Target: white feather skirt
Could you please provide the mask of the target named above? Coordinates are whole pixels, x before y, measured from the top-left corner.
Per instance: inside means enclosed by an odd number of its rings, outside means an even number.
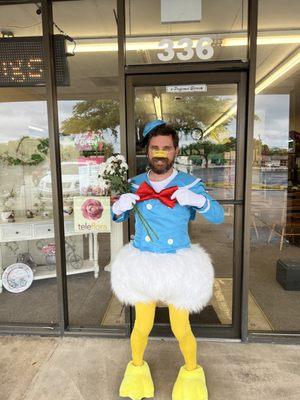
[[[186,310],[192,313],[200,312],[207,305],[211,298],[213,293],[214,271],[210,256],[199,244],[191,244],[191,247],[178,250],[176,253],[157,253],[146,251],[141,251],[133,246],[130,242],[121,248],[111,266],[111,289],[121,303],[133,306],[137,303],[141,302],[145,303],[149,302],[158,301],[173,305],[177,308]]]

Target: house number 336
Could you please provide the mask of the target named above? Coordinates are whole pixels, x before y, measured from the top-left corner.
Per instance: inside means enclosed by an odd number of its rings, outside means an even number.
[[[173,40],[169,39],[164,39],[160,41],[159,45],[163,50],[163,52],[157,53],[158,59],[163,62],[170,61],[174,58],[175,54],[174,48],[179,48],[183,51],[177,51],[176,56],[179,60],[184,61],[189,60],[193,58],[195,51],[198,58],[204,60],[210,59],[213,56],[214,52],[212,45],[213,40],[208,37],[203,37],[198,40],[196,44],[195,49],[193,48],[194,44],[192,39],[188,38],[183,38],[178,41],[175,47]]]

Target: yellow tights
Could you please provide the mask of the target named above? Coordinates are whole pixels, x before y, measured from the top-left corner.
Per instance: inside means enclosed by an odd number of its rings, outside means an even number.
[[[197,366],[196,354],[197,352],[197,343],[190,326],[189,316],[189,312],[185,310],[175,308],[171,303],[169,306],[169,312],[171,328],[175,336],[179,343],[179,346],[185,361],[185,368],[188,370],[194,370]],[[130,338],[132,353],[132,360],[134,365],[139,366],[143,365],[143,357],[147,344],[149,335],[152,329],[154,322],[156,303],[152,302],[153,303],[137,303],[135,306],[135,312],[136,316],[133,330]]]

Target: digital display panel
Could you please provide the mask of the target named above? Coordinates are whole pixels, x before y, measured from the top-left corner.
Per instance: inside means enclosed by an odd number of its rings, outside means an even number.
[[[45,70],[43,50],[42,39],[41,35],[33,37],[18,37],[0,38],[0,87],[20,87],[45,86]],[[64,35],[54,35],[54,45],[56,76],[56,82],[58,86],[66,86],[70,85],[69,73],[66,50],[66,43]]]

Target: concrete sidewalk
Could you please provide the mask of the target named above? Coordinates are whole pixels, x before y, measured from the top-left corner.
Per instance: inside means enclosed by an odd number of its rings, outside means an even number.
[[[24,336],[0,336],[0,400],[119,400],[118,390],[127,363],[131,357],[130,344],[129,339],[83,338]],[[300,400],[300,346],[295,346],[268,344],[248,344],[202,341],[198,342],[198,362],[205,368],[210,400]],[[155,387],[155,400],[171,400],[172,388],[183,360],[176,339],[154,339],[150,338],[145,354],[145,360],[149,363]]]

